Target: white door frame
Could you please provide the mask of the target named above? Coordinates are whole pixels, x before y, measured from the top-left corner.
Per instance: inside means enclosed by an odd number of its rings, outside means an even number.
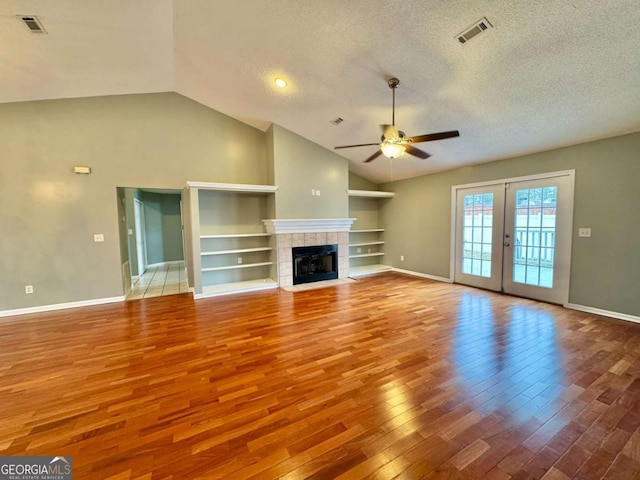
[[[544,179],[565,176],[569,177],[572,185],[572,191],[569,199],[568,214],[566,221],[571,227],[568,242],[568,248],[565,252],[567,257],[564,262],[567,274],[566,283],[561,286],[562,291],[561,296],[561,304],[565,305],[568,303],[569,287],[569,280],[571,257],[571,242],[573,235],[573,204],[574,198],[573,191],[573,187],[575,180],[575,169],[558,171],[519,177],[513,177],[495,180],[452,186],[451,195],[451,225],[450,248],[450,281],[455,283],[455,267],[456,257],[458,253],[456,247],[457,203],[457,198],[458,190],[480,187],[493,186],[497,184],[505,184]]]
[[[146,239],[146,230],[144,212],[144,204],[138,199],[134,197],[134,217],[136,233],[136,242],[138,270],[138,277],[142,276],[146,269],[148,264],[147,262]]]

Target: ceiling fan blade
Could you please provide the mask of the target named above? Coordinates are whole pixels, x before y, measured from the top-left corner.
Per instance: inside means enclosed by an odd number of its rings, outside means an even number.
[[[358,144],[351,145],[339,146],[334,147],[334,149],[340,149],[357,147],[368,146],[374,146],[374,145],[378,146],[380,145],[380,141],[376,143]]]
[[[411,143],[419,143],[423,142],[439,140],[456,137],[460,136],[459,131],[456,130],[452,131],[448,131],[436,133],[422,135],[410,137],[408,137],[404,140]]]
[[[372,161],[382,154],[382,151],[378,149],[375,153],[365,160],[363,163],[367,163]]]
[[[405,146],[406,152],[412,155],[420,158],[423,159],[429,158],[431,156],[430,154],[412,146],[408,144],[403,145]]]

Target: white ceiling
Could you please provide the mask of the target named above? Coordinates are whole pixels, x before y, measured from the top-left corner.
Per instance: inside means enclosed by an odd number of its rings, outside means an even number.
[[[350,170],[377,182],[403,178],[640,131],[640,6],[636,0],[539,0],[534,2],[474,0],[243,0],[232,2],[211,0],[2,0],[0,7],[0,102],[169,91],[174,91],[264,130],[273,122],[326,147],[379,141],[380,125],[391,121],[391,92],[386,82],[391,75],[402,80],[396,96],[396,125],[410,136],[458,128],[461,137],[417,145],[434,156],[424,161],[407,156],[391,161],[382,157],[368,164],[362,163],[377,147],[364,147],[337,151],[351,161]],[[453,37],[485,16],[494,27],[463,46]],[[49,34],[31,34],[15,15],[38,15]],[[291,83],[286,90],[278,90],[271,81],[279,74]],[[338,116],[345,120],[339,127],[328,123]]]

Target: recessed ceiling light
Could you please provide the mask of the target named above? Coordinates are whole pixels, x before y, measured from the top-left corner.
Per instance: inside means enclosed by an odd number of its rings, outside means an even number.
[[[279,78],[275,78],[275,80],[274,80],[276,85],[281,88],[285,88],[288,84],[285,79]]]

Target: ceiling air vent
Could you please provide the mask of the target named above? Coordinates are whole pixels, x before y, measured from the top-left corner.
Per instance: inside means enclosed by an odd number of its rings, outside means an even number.
[[[45,34],[47,33],[39,19],[35,16],[18,16],[21,20],[27,27],[32,33],[41,33]]]
[[[344,120],[340,117],[338,117],[330,121],[330,123],[336,126],[343,122]]]
[[[492,27],[489,21],[484,17],[467,29],[461,33],[456,36],[456,38],[459,42],[463,44],[467,42],[481,33]]]

